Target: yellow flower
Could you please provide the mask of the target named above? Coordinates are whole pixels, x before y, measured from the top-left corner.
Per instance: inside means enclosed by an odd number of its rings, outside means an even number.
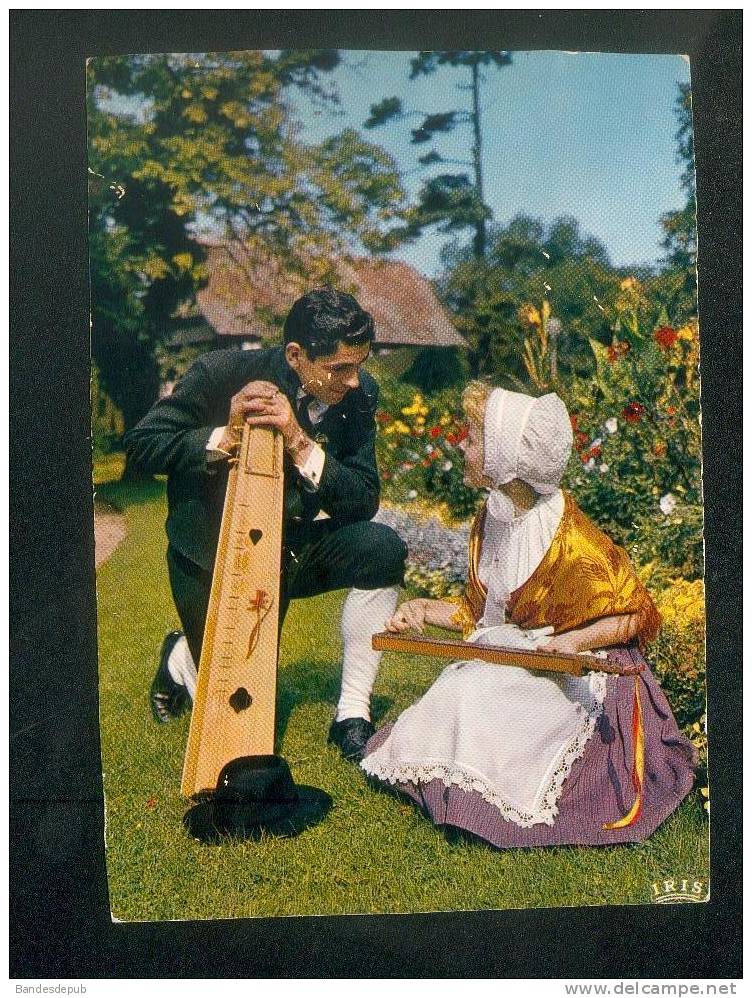
[[[421,426],[425,424],[425,417],[422,415],[418,415],[420,416],[417,416],[415,421],[418,426]]]
[[[639,284],[638,280],[635,277],[631,276],[626,278],[620,282],[620,289],[623,291],[627,291],[638,288]]]
[[[690,581],[678,579],[672,582],[670,586],[656,596],[655,601],[658,609],[662,616],[665,625],[674,625],[684,629],[694,625],[703,625],[705,617],[705,608],[704,585],[701,579]]]
[[[518,312],[518,320],[524,325],[540,325],[541,317],[537,308],[533,305],[528,303],[521,306]]]

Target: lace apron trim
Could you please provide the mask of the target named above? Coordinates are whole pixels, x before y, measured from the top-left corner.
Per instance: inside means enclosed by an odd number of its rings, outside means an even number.
[[[500,789],[492,784],[481,774],[467,766],[439,760],[427,760],[419,764],[405,761],[397,765],[379,759],[388,745],[389,739],[372,754],[364,759],[360,766],[369,774],[393,785],[399,783],[427,783],[437,779],[447,787],[456,786],[464,792],[477,792],[486,801],[498,809],[503,818],[523,827],[539,824],[553,825],[558,812],[557,803],[561,794],[563,785],[575,762],[584,752],[604,708],[607,675],[594,673],[590,702],[584,710],[583,726],[565,742],[541,785],[542,790],[538,792],[536,805],[529,811],[520,808],[508,800]]]

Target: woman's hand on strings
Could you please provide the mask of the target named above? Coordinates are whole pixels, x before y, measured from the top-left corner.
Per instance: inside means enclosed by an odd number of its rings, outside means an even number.
[[[393,616],[386,623],[386,630],[398,633],[411,629],[423,632],[426,620],[427,599],[417,598],[406,602],[400,605]]]
[[[570,632],[553,636],[550,640],[540,645],[539,650],[543,652],[553,652],[567,654],[577,654],[582,650],[579,632]]]

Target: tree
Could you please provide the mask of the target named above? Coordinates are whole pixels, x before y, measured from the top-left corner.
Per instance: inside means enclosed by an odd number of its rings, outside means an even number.
[[[441,295],[456,318],[457,325],[470,344],[469,360],[471,375],[505,376],[512,386],[528,378],[524,360],[524,343],[534,319],[539,322],[545,301],[552,317],[561,321],[563,332],[558,344],[559,371],[579,371],[592,365],[588,337],[595,337],[609,342],[611,334],[607,317],[619,292],[620,274],[611,267],[606,250],[599,240],[581,233],[576,219],[561,216],[548,225],[527,215],[517,215],[508,225],[490,229],[486,257],[479,261],[470,247],[448,247],[443,254],[445,270],[439,284]]]
[[[418,235],[424,228],[435,225],[443,232],[451,232],[470,227],[474,229],[473,252],[476,259],[483,259],[487,246],[487,224],[492,214],[485,202],[483,175],[483,144],[481,85],[485,78],[484,69],[488,67],[502,68],[512,63],[511,53],[504,51],[421,51],[411,62],[410,79],[431,74],[442,66],[469,69],[470,83],[459,87],[471,92],[471,109],[456,109],[440,112],[405,112],[399,97],[389,97],[372,106],[364,127],[371,128],[383,125],[388,121],[416,115],[423,120],[413,131],[411,141],[415,144],[426,144],[462,125],[470,125],[472,130],[471,158],[470,162],[445,159],[435,148],[418,158],[422,167],[451,163],[468,166],[472,169],[472,179],[467,173],[443,172],[428,178],[420,190],[417,204],[410,217],[409,233]]]
[[[90,167],[95,189],[90,211],[92,306],[92,350],[105,389],[122,411],[126,429],[139,419],[155,399],[160,379],[154,349],[168,334],[172,317],[180,306],[191,302],[207,276],[202,239],[208,237],[239,248],[244,262],[272,258],[285,270],[322,282],[331,273],[334,256],[364,246],[373,251],[391,247],[406,202],[392,157],[351,130],[312,147],[301,142],[289,95],[290,88],[301,88],[316,101],[332,104],[337,98],[324,76],[339,63],[338,52],[313,50],[297,52],[113,56],[90,60],[88,67],[88,114]]]
[[[675,111],[679,124],[676,134],[677,148],[676,159],[683,167],[680,179],[681,188],[686,192],[686,202],[683,208],[662,215],[661,222],[665,235],[661,245],[666,250],[663,272],[655,290],[664,301],[668,311],[677,315],[676,321],[681,322],[689,315],[696,313],[696,260],[697,248],[695,176],[691,90],[689,84],[680,84],[675,106]]]

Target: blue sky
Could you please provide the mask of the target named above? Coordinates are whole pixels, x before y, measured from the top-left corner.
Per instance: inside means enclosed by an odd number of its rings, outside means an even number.
[[[685,195],[678,184],[681,168],[675,159],[677,122],[673,110],[679,83],[689,82],[690,65],[682,55],[645,55],[533,51],[514,53],[512,66],[488,70],[483,90],[484,168],[486,199],[497,221],[504,223],[521,211],[549,221],[564,213],[578,218],[583,230],[600,238],[615,265],[654,263],[661,257],[659,215],[683,206]],[[409,191],[416,192],[422,179],[447,167],[420,168],[416,158],[434,147],[446,157],[469,159],[471,136],[469,125],[431,143],[411,145],[409,129],[421,121],[418,117],[372,130],[361,129],[371,105],[387,96],[401,96],[404,107],[435,112],[470,106],[470,92],[456,87],[469,81],[469,70],[446,68],[409,82],[409,59],[415,53],[349,51],[334,74],[343,106],[339,116],[315,108],[304,99],[298,101],[304,140],[312,143],[352,125],[390,151],[396,158]],[[395,254],[432,277],[439,270],[439,251],[449,237],[430,233]]]

